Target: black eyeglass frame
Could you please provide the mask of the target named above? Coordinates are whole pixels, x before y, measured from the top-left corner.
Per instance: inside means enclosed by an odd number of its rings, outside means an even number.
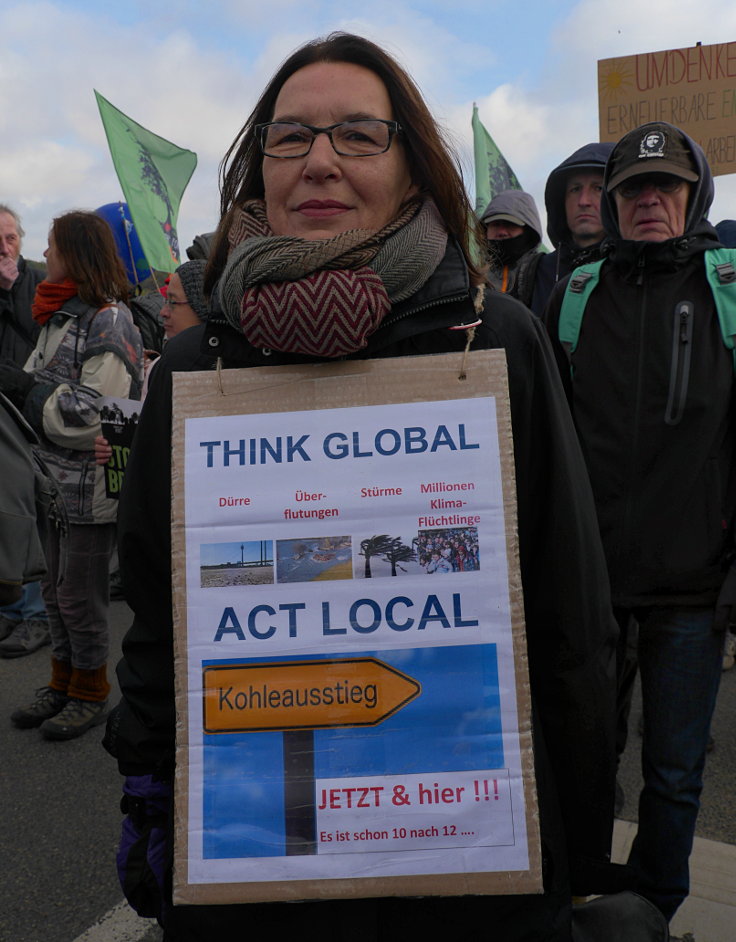
[[[371,118],[365,118],[339,122],[327,127],[321,127],[313,126],[299,122],[283,121],[262,123],[255,125],[254,131],[263,155],[276,159],[297,159],[308,155],[318,134],[323,133],[327,134],[334,152],[340,156],[355,157],[368,157],[377,156],[389,150],[394,137],[403,132],[403,128],[397,121],[385,119]],[[370,154],[358,154],[341,151],[336,147],[332,132],[337,128],[346,125],[354,125],[368,122],[384,124],[388,129],[388,140],[385,148]],[[268,153],[265,149],[265,138],[268,128],[276,125],[291,125],[304,128],[312,132],[313,136],[306,150],[302,153],[285,155]]]

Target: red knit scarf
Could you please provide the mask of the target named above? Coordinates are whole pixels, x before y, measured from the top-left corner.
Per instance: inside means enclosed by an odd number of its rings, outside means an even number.
[[[52,283],[45,280],[38,284],[32,307],[32,315],[34,320],[42,326],[46,324],[53,314],[57,312],[65,302],[77,294],[78,290],[76,283],[69,279],[65,279],[62,283]]]

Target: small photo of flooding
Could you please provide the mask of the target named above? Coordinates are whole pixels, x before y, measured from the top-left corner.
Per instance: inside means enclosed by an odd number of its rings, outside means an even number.
[[[309,582],[314,581],[352,579],[353,575],[352,556],[352,544],[350,536],[329,536],[316,538],[302,538],[277,541],[277,583]]]
[[[200,576],[202,588],[219,587],[248,586],[274,583],[273,540],[250,541],[221,543],[200,545]]]

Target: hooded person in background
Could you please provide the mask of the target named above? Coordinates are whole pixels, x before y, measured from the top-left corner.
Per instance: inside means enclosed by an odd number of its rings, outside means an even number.
[[[555,283],[566,276],[577,266],[600,258],[600,246],[605,234],[600,213],[600,205],[605,165],[614,145],[610,143],[589,143],[578,149],[550,173],[545,189],[545,203],[547,214],[547,232],[555,248],[554,252],[544,255],[536,270],[536,278],[530,307],[537,316],[542,315]]]
[[[713,177],[702,149],[677,127],[657,121],[628,132],[615,147],[606,166],[601,211],[607,234],[605,261],[582,266],[554,290],[545,315],[589,471],[609,573],[614,609],[622,633],[619,648],[619,705],[626,702],[629,674],[622,669],[632,618],[638,625],[638,656],[643,702],[642,789],[639,801],[638,830],[627,862],[638,877],[634,888],[670,919],[689,892],[688,861],[695,831],[709,729],[719,683],[724,632],[736,602],[736,569],[733,565],[736,516],[736,449],[733,354],[725,342],[709,273],[734,266],[711,252],[721,245],[706,217],[714,195]]]
[[[516,298],[529,307],[531,303],[537,268],[543,254],[540,250],[542,228],[537,208],[533,198],[530,194],[520,190],[508,190],[500,193],[492,199],[481,218],[481,223],[486,232],[490,263],[489,280],[499,290]]]

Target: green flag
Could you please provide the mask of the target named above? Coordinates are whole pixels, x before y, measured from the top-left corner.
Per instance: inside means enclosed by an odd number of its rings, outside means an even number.
[[[472,125],[474,142],[474,152],[476,199],[475,206],[477,215],[480,217],[490,201],[497,194],[509,189],[523,189],[518,179],[478,117],[477,105],[473,105]]]
[[[149,266],[162,271],[173,272],[180,262],[179,247],[176,229],[181,199],[196,166],[197,158],[193,152],[179,147],[142,127],[108,102],[95,90],[95,95],[106,134],[114,166]]]

